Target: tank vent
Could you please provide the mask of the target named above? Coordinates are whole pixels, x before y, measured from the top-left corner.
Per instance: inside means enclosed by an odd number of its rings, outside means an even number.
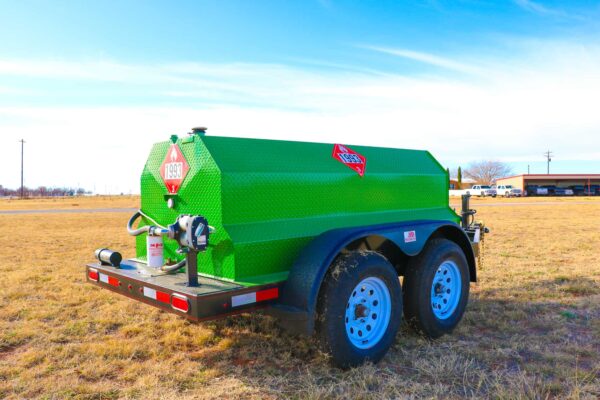
[[[206,134],[207,127],[195,127],[193,128],[192,129],[192,133],[190,134],[196,134],[202,136]]]

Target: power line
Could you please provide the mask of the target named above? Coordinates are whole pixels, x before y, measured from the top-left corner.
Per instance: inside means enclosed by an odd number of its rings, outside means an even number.
[[[547,162],[547,174],[549,174],[549,166],[551,161],[551,157],[554,155],[552,153],[549,149],[548,151],[544,153],[545,158],[546,156]]]
[[[22,139],[19,141],[21,144],[21,199],[25,198],[24,197],[24,143],[25,143],[24,139]]]

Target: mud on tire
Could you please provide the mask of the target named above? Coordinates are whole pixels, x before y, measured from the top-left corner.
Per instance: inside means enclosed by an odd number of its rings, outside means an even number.
[[[330,354],[335,365],[344,368],[356,366],[366,361],[377,362],[384,356],[393,343],[402,318],[402,291],[397,273],[388,260],[379,253],[361,251],[340,255],[330,268],[321,288],[318,303],[316,327],[317,337],[323,350]]]

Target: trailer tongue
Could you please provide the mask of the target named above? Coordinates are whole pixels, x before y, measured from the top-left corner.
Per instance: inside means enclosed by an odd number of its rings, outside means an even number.
[[[431,338],[451,331],[459,323],[468,301],[469,281],[476,281],[476,253],[485,228],[474,221],[466,199],[461,218],[448,206],[448,178],[446,172],[428,152],[411,150],[205,136],[205,128],[199,128],[186,138],[171,137],[171,141],[154,145],[141,178],[141,210],[133,215],[126,228],[136,239],[136,258],[123,260],[118,253],[104,248],[97,251],[98,262],[85,267],[88,282],[196,321],[267,307],[291,333],[317,334],[324,350],[332,354],[334,363],[343,367],[380,359],[391,345],[403,313],[411,325]],[[404,276],[404,285],[401,289],[398,276]]]

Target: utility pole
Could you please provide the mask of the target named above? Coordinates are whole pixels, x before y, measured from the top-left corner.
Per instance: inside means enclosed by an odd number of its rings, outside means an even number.
[[[545,158],[546,156],[547,162],[547,174],[549,174],[549,166],[551,161],[551,157],[554,155],[552,153],[549,149],[548,151],[544,153]]]
[[[24,167],[24,144],[25,142],[23,138],[19,141],[21,144],[21,188],[20,192],[21,198],[22,200],[24,197]]]
[[[528,163],[527,168],[527,174],[530,174],[530,166]]]

